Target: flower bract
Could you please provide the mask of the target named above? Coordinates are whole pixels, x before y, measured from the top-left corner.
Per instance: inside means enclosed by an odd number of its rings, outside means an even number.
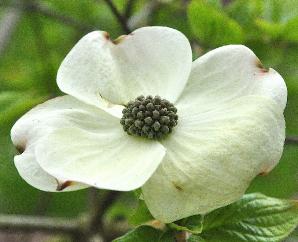
[[[287,98],[287,90],[283,79],[274,69],[265,69],[254,53],[243,45],[228,45],[210,51],[193,62],[191,47],[186,37],[178,31],[167,27],[143,27],[114,41],[103,31],[92,32],[83,37],[68,54],[58,70],[57,83],[60,89],[68,95],[55,98],[37,106],[20,118],[13,127],[11,133],[12,141],[22,152],[14,157],[15,164],[20,174],[30,185],[45,191],[68,191],[81,189],[90,186],[105,189],[124,191],[134,190],[141,187],[144,200],[153,216],[164,222],[171,222],[194,214],[205,213],[233,202],[241,197],[256,175],[268,173],[279,161],[282,153],[285,137],[285,123],[283,113]],[[158,100],[153,102],[148,96]]]

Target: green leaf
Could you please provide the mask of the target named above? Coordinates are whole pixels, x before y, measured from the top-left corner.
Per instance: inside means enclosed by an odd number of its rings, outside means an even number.
[[[256,19],[255,22],[256,26],[261,30],[261,32],[266,34],[273,39],[276,39],[281,37],[284,31],[284,25],[279,23],[277,23],[269,22],[263,19]]]
[[[174,236],[174,231],[169,230],[165,232],[164,232],[159,239],[158,242],[176,242],[175,235]]]
[[[285,23],[289,20],[297,16],[298,12],[298,8],[297,1],[289,0],[263,0],[264,2],[264,8],[263,15],[264,19],[265,19],[271,22],[280,23]]]
[[[296,228],[284,242],[297,242],[298,240],[298,228]]]
[[[262,29],[265,33],[270,34],[272,38],[280,37],[285,40],[292,41],[298,41],[298,20],[297,16],[298,12],[298,6],[296,2],[291,0],[282,0],[284,1],[276,0],[265,0],[264,3],[263,19],[257,20],[256,23],[258,27]]]
[[[297,17],[288,21],[284,28],[284,36],[283,34],[284,39],[289,41],[298,42],[298,17]]]
[[[134,213],[135,209],[135,208],[138,204],[138,202],[135,198],[133,193],[132,192],[129,192],[125,193],[121,193],[115,202],[113,202],[105,212],[104,216],[106,221],[111,224],[116,221],[126,220],[130,218],[132,213]]]
[[[150,226],[139,226],[126,234],[112,241],[115,242],[148,242],[159,241],[159,239],[162,235],[162,231],[154,228]]]
[[[173,223],[168,224],[169,227],[175,230],[182,231],[186,231],[194,234],[198,234],[202,232],[203,226],[203,216],[199,215],[194,215],[180,220]]]
[[[214,7],[202,0],[198,0],[196,1],[192,1],[188,8],[188,19],[193,33],[195,37],[205,45],[210,46],[217,46],[234,43],[242,43],[244,40],[244,36],[243,31],[241,27],[237,22],[230,18],[222,11],[218,10]]]
[[[251,1],[243,0],[239,0],[237,1],[233,1],[228,5],[226,10],[227,10],[228,15],[234,19],[244,28],[253,28],[254,26],[254,20],[259,17],[260,17],[262,13],[262,9],[264,4],[263,0],[249,0]]]
[[[133,190],[133,192],[134,194],[137,199],[141,199],[142,195],[142,190],[143,189],[139,188],[135,190]]]
[[[222,0],[205,0],[206,3],[211,4],[209,5],[219,8],[223,7],[222,6]]]
[[[176,1],[171,4],[165,3],[160,5],[157,10],[153,12],[152,18],[151,25],[161,26],[165,26],[177,29],[183,33],[187,36],[191,35],[189,26],[188,25],[187,20],[187,16],[184,8],[182,7],[180,2]]]
[[[129,222],[134,225],[138,225],[144,223],[153,219],[154,219],[147,207],[144,201],[143,200],[139,200],[139,203],[137,208],[134,214],[130,217]]]
[[[233,241],[260,242],[278,242],[285,238],[294,230],[298,223],[298,201],[285,200],[268,197],[264,195],[255,193],[244,195],[242,199],[235,203],[220,209],[214,211],[204,217],[204,231],[201,236],[209,242],[229,242]]]
[[[205,240],[201,237],[197,235],[192,235],[188,238],[187,242],[206,242],[206,240]]]

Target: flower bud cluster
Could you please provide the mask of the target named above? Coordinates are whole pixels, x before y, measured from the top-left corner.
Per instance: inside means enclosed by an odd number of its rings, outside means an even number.
[[[172,131],[173,127],[177,125],[178,118],[177,111],[173,104],[166,100],[158,96],[153,97],[151,96],[144,97],[143,95],[138,97],[133,101],[130,101],[122,111],[123,115],[120,122],[123,126],[124,131],[125,131],[130,135],[140,136],[145,137],[151,139],[161,139]]]

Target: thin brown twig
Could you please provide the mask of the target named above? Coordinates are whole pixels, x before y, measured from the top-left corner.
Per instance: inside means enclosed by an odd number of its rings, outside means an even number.
[[[298,136],[287,136],[286,139],[285,143],[288,144],[298,144]]]
[[[21,232],[26,234],[34,232],[40,232],[48,234],[63,234],[71,236],[73,239],[73,241],[80,242],[84,242],[89,241],[95,234],[99,236],[97,237],[103,238],[107,241],[110,241],[116,237],[124,234],[130,228],[126,222],[115,222],[106,224],[104,233],[105,237],[98,231],[94,234],[90,234],[89,228],[90,224],[87,216],[75,218],[58,218],[39,216],[17,215],[8,215],[0,214],[0,231],[4,231],[8,233],[16,233]]]
[[[128,23],[127,23],[130,29],[135,29],[150,24],[150,20],[152,16],[153,13],[157,10],[161,3],[161,2],[156,0],[152,0],[147,2],[146,2],[142,8],[135,14],[129,18]]]
[[[92,189],[90,192],[91,200],[90,206],[94,208],[91,215],[90,224],[90,233],[95,233],[99,232],[105,237],[104,227],[103,220],[104,215],[109,206],[112,205],[115,200],[119,197],[120,193],[115,191],[102,191],[102,193],[100,197],[96,189]]]
[[[135,1],[136,0],[128,0],[126,6],[125,5],[124,17],[127,19],[131,16],[133,8]]]
[[[81,229],[79,220],[75,219],[50,218],[48,217],[29,216],[19,215],[0,215],[0,230],[4,230],[9,232],[21,231],[26,232],[39,231],[51,233],[57,232],[62,233],[70,234],[74,234],[78,233]]]
[[[50,8],[44,4],[34,1],[24,1],[24,5],[18,4],[12,4],[8,6],[4,3],[0,3],[0,6],[15,8],[21,8],[26,11],[29,12],[35,12],[44,16],[60,22],[67,25],[71,26],[81,31],[86,32],[91,31],[96,29],[96,26],[93,26],[76,19],[70,16],[68,16],[55,10]]]
[[[35,214],[40,216],[45,214],[47,211],[49,205],[52,200],[52,193],[40,193],[37,199],[35,209],[34,208]]]
[[[177,233],[176,231],[175,237],[176,241],[179,242],[186,242],[187,240],[187,235],[186,231],[178,231]]]
[[[40,3],[35,2],[27,5],[28,10],[36,11],[38,13],[40,13],[45,16],[58,20],[63,23],[74,27],[77,28],[82,31],[90,31],[96,29],[96,27],[94,26],[89,25],[71,17],[57,12],[52,9],[49,8],[45,5],[40,4]]]
[[[229,5],[232,1],[233,0],[222,0],[222,5],[225,6]]]
[[[1,17],[0,30],[0,56],[2,53],[6,48],[10,41],[11,37],[13,34],[21,18],[23,12],[21,6],[20,8],[16,8],[8,7],[4,13],[2,19]],[[19,1],[15,0],[14,3],[16,3],[20,4]]]
[[[123,30],[126,34],[129,34],[131,31],[129,27],[128,26],[126,17],[120,13],[114,4],[111,0],[104,0],[111,10],[113,14],[114,14],[118,21],[120,23]]]

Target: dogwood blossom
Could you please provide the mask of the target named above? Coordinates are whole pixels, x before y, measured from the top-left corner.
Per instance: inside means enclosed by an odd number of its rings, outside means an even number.
[[[130,34],[112,41],[105,31],[92,32],[83,37],[74,47],[66,57],[58,70],[57,83],[60,89],[68,95],[55,98],[37,106],[20,118],[12,128],[11,135],[14,145],[20,150],[20,154],[16,155],[14,161],[19,173],[30,185],[45,191],[71,191],[91,186],[104,189],[127,191],[142,188],[143,197],[153,216],[164,222],[171,222],[194,214],[205,213],[233,202],[241,197],[255,176],[267,173],[279,162],[282,153],[285,136],[285,125],[283,113],[286,104],[287,92],[283,78],[273,69],[265,69],[254,53],[243,45],[228,45],[213,50],[192,62],[192,53],[190,45],[186,37],[178,31],[167,27],[145,27],[136,30]],[[155,98],[165,103],[161,105],[152,101],[152,105],[145,106]],[[170,122],[174,125],[168,127],[163,127]]]

